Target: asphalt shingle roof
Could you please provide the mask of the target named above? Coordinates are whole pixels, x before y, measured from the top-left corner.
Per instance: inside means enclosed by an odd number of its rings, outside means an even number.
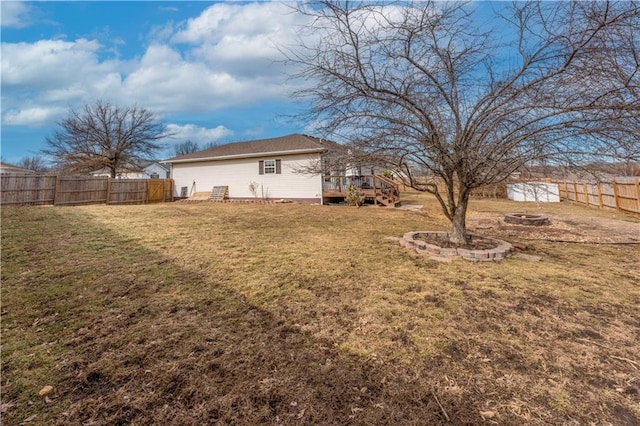
[[[213,159],[217,157],[238,156],[254,156],[255,154],[275,152],[282,153],[289,151],[319,151],[340,150],[341,146],[334,142],[301,134],[293,134],[285,136],[273,138],[231,143],[175,157],[165,160],[165,162],[206,159]]]
[[[20,173],[33,174],[36,173],[32,170],[31,170],[13,165],[11,164],[0,162],[0,172],[3,173]]]

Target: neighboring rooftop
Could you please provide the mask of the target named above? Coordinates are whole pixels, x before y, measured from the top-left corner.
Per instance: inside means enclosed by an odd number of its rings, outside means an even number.
[[[0,163],[0,173],[10,173],[31,174],[35,174],[36,172],[32,170],[12,165],[7,163],[1,162]]]
[[[272,153],[303,152],[322,152],[332,150],[340,150],[342,146],[334,142],[301,134],[292,134],[287,136],[265,139],[255,140],[231,143],[171,158],[163,161],[168,163],[177,162],[185,162],[230,157],[245,157],[257,156],[261,154]]]

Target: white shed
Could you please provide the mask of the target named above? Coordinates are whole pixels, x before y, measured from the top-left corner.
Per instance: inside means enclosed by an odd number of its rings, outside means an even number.
[[[558,185],[556,183],[540,182],[526,182],[522,183],[513,183],[507,184],[507,195],[510,200],[519,201],[550,202],[559,202],[560,200]]]

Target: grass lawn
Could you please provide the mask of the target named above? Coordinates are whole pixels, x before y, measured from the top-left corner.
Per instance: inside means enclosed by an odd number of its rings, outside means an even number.
[[[542,257],[538,263],[512,257],[499,263],[437,262],[384,239],[417,230],[445,230],[448,226],[433,200],[423,195],[405,194],[403,200],[426,205],[421,213],[384,208],[202,203],[132,206],[42,207],[2,207],[2,423],[115,425],[168,424],[183,425],[224,424],[421,425],[444,424],[595,424],[632,425],[640,423],[640,300],[639,245],[562,242],[526,238],[527,253]],[[541,207],[551,214],[591,218],[640,226],[640,218],[562,203]],[[533,204],[473,200],[469,217],[539,208]],[[481,232],[519,241],[519,232],[488,229]],[[54,387],[46,396],[38,395],[45,384]]]

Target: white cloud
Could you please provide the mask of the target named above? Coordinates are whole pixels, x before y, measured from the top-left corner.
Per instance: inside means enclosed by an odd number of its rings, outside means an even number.
[[[22,28],[27,26],[31,23],[30,18],[31,7],[25,3],[20,1],[4,1],[0,3],[0,25],[3,27]]]
[[[267,2],[250,4],[230,3],[217,3],[186,23],[179,32],[171,21],[156,27],[152,34],[156,41],[147,47],[142,56],[125,60],[114,59],[108,48],[97,41],[81,38],[73,41],[57,40],[41,40],[31,43],[2,43],[2,109],[6,124],[12,124],[45,120],[49,115],[36,113],[36,107],[43,111],[71,106],[76,108],[101,98],[115,104],[136,104],[149,109],[162,116],[191,112],[209,112],[228,107],[246,106],[267,100],[282,100],[288,98],[291,88],[284,66],[276,61],[283,58],[275,46],[287,43],[295,36],[296,27],[305,20],[280,3]],[[174,44],[166,43],[170,38]]]
[[[182,60],[180,53],[167,46],[159,45],[150,46],[138,66],[124,81],[124,90],[132,100],[138,99],[138,102],[159,112],[212,110],[224,105],[233,104],[233,95],[240,91],[238,84],[230,75],[210,69],[204,64],[196,62],[190,62]]]
[[[239,6],[219,3],[210,7],[204,11],[196,18],[189,19],[185,30],[179,32],[174,36],[173,41],[178,43],[183,42],[192,43],[196,43],[213,39],[220,25],[231,17],[234,10]]]
[[[160,11],[167,12],[177,12],[180,10],[176,7],[170,6],[160,6],[159,9]]]
[[[153,43],[162,43],[166,42],[172,38],[175,33],[175,23],[171,20],[163,24],[152,26],[149,32],[145,38],[148,42]]]
[[[197,126],[193,124],[180,125],[176,124],[168,124],[166,127],[171,134],[172,132],[171,141],[175,143],[181,143],[190,140],[197,143],[202,146],[211,142],[217,142],[229,136],[233,135],[233,131],[221,125],[214,128],[209,128]]]
[[[112,72],[118,63],[112,62],[99,62],[97,53],[101,47],[96,40],[79,39],[71,42],[59,40],[41,40],[34,43],[2,43],[2,63],[1,68],[3,89],[15,86],[24,86],[34,89],[44,89],[64,87],[80,81],[85,78],[94,79],[102,74]]]
[[[193,46],[190,54],[198,60],[240,76],[251,78],[259,73],[263,75],[268,74],[282,78],[284,69],[279,62],[284,58],[279,48],[296,39],[298,29],[306,24],[306,16],[294,13],[290,7],[280,2],[263,2],[250,4],[218,3],[203,11],[200,16],[187,21],[186,28],[176,33],[172,39],[172,43],[187,43]]]
[[[243,105],[267,99],[281,99],[288,94],[283,88],[283,77],[275,79],[260,74],[250,80],[198,61],[184,60],[179,52],[166,45],[153,45],[148,48],[137,69],[127,76],[123,83],[123,92],[133,100],[162,113],[175,112],[194,112],[211,111],[226,107]]]
[[[2,105],[3,123],[7,125],[39,125],[50,124],[57,118],[55,112],[66,111],[70,105],[76,107],[84,103],[92,103],[98,99],[108,98],[116,102],[121,99],[122,79],[120,72],[126,68],[129,64],[113,60],[99,60],[101,46],[96,40],[79,39],[74,41],[52,40],[42,40],[32,43],[2,43],[1,48]]]
[[[44,125],[58,118],[66,111],[65,108],[59,107],[29,107],[19,110],[10,110],[3,114],[2,123],[6,125],[16,125],[37,126]]]

